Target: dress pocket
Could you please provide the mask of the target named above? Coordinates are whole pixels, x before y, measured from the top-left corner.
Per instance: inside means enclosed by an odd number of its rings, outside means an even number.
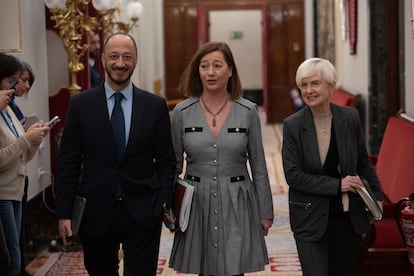
[[[306,210],[310,208],[311,208],[312,203],[310,202],[306,202],[308,203],[303,202],[289,201],[289,205],[291,205],[293,207],[297,207],[302,208]]]

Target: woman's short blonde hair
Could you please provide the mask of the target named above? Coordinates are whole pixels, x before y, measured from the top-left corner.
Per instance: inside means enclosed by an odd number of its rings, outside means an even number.
[[[334,86],[337,80],[336,77],[336,70],[330,61],[320,58],[309,58],[299,65],[296,74],[296,78],[295,80],[298,87],[300,87],[303,79],[317,74],[322,78],[322,80]]]

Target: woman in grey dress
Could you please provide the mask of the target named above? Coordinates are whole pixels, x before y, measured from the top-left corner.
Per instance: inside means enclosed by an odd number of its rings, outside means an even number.
[[[243,273],[263,270],[268,261],[267,251],[264,238],[273,222],[273,208],[272,199],[262,142],[260,122],[256,105],[241,97],[242,89],[236,66],[230,49],[227,44],[219,42],[211,42],[202,46],[191,60],[182,77],[180,89],[188,98],[174,108],[172,120],[172,132],[177,161],[177,174],[183,173],[184,155],[186,166],[184,177],[192,181],[195,189],[191,209],[189,224],[186,232],[176,231],[169,265],[179,272],[207,275],[243,275]],[[251,177],[248,170],[247,161],[251,169]]]

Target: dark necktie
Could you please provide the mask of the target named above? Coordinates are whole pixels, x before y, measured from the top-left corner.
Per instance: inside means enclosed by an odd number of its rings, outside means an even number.
[[[116,144],[118,152],[118,160],[122,160],[125,150],[125,123],[123,111],[121,106],[121,102],[123,98],[123,94],[119,92],[115,92],[113,96],[114,98],[115,96],[115,103],[111,116],[111,122],[114,134]]]

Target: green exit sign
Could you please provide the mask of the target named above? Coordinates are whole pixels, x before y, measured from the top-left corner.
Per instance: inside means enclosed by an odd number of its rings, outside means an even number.
[[[241,31],[231,31],[230,34],[230,39],[242,39],[243,37],[243,32]]]

